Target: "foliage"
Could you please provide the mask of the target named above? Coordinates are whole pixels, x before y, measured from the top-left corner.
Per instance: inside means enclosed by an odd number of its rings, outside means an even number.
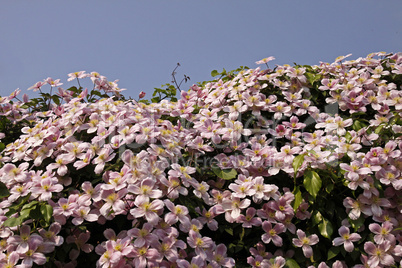
[[[213,81],[198,83],[186,91],[180,89],[181,82],[177,83],[173,72],[173,82],[155,90],[152,101],[142,100],[144,93],[139,93],[139,100],[126,100],[117,84],[96,73],[77,72],[69,74],[68,81],[77,80],[79,86],[62,89],[60,81],[47,78],[30,88],[41,93],[39,98],[18,100],[20,90],[0,99],[1,164],[0,173],[0,244],[1,248],[0,265],[4,267],[176,267],[397,267],[402,255],[401,217],[402,166],[401,143],[402,123],[402,57],[398,54],[387,54],[379,52],[348,62],[341,56],[333,63],[322,63],[318,66],[286,65],[269,69],[270,56],[256,63],[266,64],[267,69],[242,67],[233,71],[212,71]],[[88,77],[94,85],[92,90],[82,88],[79,81]],[[50,93],[43,93],[43,86],[50,86]],[[180,99],[175,98],[179,89]]]

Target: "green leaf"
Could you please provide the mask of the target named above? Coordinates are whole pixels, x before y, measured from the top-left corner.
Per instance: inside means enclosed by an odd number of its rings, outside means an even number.
[[[31,195],[31,193],[28,194],[28,195],[23,198],[20,198],[18,203],[9,207],[10,210],[14,210],[16,211],[28,201]],[[37,202],[39,201],[35,201],[33,202]]]
[[[0,152],[4,150],[5,146],[5,144],[0,142]]]
[[[17,210],[13,208],[9,208],[9,211],[6,213],[5,214],[6,217],[9,217],[19,211],[17,211]]]
[[[214,71],[211,71],[211,76],[214,77],[218,75],[220,73],[216,70],[212,70]]]
[[[60,97],[56,95],[53,95],[52,98],[53,102],[57,105],[60,105]]]
[[[7,187],[4,183],[0,182],[0,198],[8,197],[10,194],[10,193]]]
[[[95,95],[99,97],[102,97],[102,93],[98,91],[94,90],[90,93],[93,95]]]
[[[286,262],[285,267],[290,268],[300,268],[300,267],[297,262],[293,259],[287,259]]]
[[[245,230],[246,229],[242,228],[242,232],[241,230],[239,237],[241,242],[243,239],[245,234]]]
[[[158,97],[154,97],[156,98],[152,98],[151,101],[154,103],[158,103],[160,100],[160,98]]]
[[[44,220],[49,223],[52,217],[53,213],[53,207],[51,205],[47,204],[42,204],[40,207],[40,211],[43,216]]]
[[[352,126],[353,130],[358,131],[363,128],[366,127],[366,123],[365,125],[362,121],[358,120],[355,120]]]
[[[303,163],[304,161],[304,154],[302,154],[297,156],[296,156],[293,161],[292,165],[294,170],[294,175],[295,173],[294,177],[296,177],[296,175],[298,171],[298,170]]]
[[[314,226],[322,222],[323,218],[322,214],[318,211],[316,211],[316,212],[312,214],[312,220],[313,226]]]
[[[12,227],[16,226],[21,225],[23,221],[20,217],[16,218],[12,217],[13,218],[8,218],[5,222],[4,220],[3,226],[8,227]]]
[[[322,222],[318,225],[318,228],[320,232],[320,234],[326,238],[330,239],[333,233],[333,228],[332,223],[328,220],[324,218],[323,218]]]
[[[40,207],[39,206],[35,206],[34,208],[29,209],[29,217],[32,219],[38,220],[42,219],[42,215],[40,209]],[[22,210],[21,213],[22,215]]]
[[[334,188],[334,184],[333,183],[329,183],[325,188],[325,189],[327,193],[331,193],[331,192]]]
[[[352,136],[349,131],[347,131],[344,137],[345,137],[347,143],[348,142],[349,143],[352,137]]]
[[[294,201],[293,206],[295,213],[296,211],[302,202],[303,200],[301,192],[299,187],[296,187],[294,193],[295,198]]]
[[[361,215],[357,220],[353,220],[349,219],[349,222],[354,230],[355,231],[357,231],[364,223],[365,219],[363,215]]]
[[[73,86],[69,88],[66,90],[74,92],[75,93],[80,93],[80,91],[77,87]]]
[[[315,83],[313,82],[319,81],[321,79],[321,75],[315,75],[314,73],[306,72],[305,75],[307,79],[310,83],[312,85]]]
[[[340,248],[338,247],[331,247],[328,252],[327,259],[328,260],[332,259],[333,258],[339,254],[340,250]]]
[[[26,204],[22,207],[22,210],[27,210],[31,209],[36,206],[39,202],[40,201],[31,201],[30,203]]]
[[[225,180],[229,180],[233,179],[237,177],[237,171],[234,169],[225,169],[223,170],[218,167],[214,166],[216,167],[212,167],[212,170],[216,176]]]
[[[380,125],[375,129],[374,133],[375,131],[375,134],[380,134],[380,133],[383,129],[384,125]]]
[[[317,195],[320,189],[321,189],[322,183],[320,176],[314,171],[310,170],[307,170],[304,174],[304,179],[303,184],[305,188],[309,193],[309,194],[315,198],[316,198]]]

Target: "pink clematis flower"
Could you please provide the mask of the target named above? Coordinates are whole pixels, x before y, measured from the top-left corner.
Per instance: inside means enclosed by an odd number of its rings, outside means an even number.
[[[118,265],[120,261],[122,258],[121,252],[117,251],[116,251],[113,249],[109,249],[102,253],[97,263],[97,267],[105,268],[114,267],[118,267]]]
[[[66,240],[67,243],[73,243],[77,246],[78,250],[73,248],[70,252],[69,256],[72,260],[76,260],[79,255],[81,250],[86,253],[90,253],[94,249],[93,245],[87,243],[90,237],[90,233],[91,232],[87,231],[82,233],[77,232],[73,233],[73,235],[68,236]]]
[[[188,216],[188,211],[187,207],[180,205],[176,205],[169,200],[167,199],[165,200],[164,201],[165,205],[170,211],[169,213],[165,214],[165,218],[164,219],[167,224],[171,225],[179,221],[183,224],[187,225],[190,224],[190,220]]]
[[[197,256],[192,258],[191,262],[190,264],[187,260],[181,259],[177,260],[177,266],[180,268],[199,268],[206,267],[206,264],[204,259],[200,256]]]
[[[96,164],[95,170],[94,170],[96,174],[100,174],[103,170],[105,165],[105,163],[110,161],[115,157],[116,153],[114,153],[112,148],[109,145],[108,147],[102,148],[97,158],[93,159],[92,163],[95,164]]]
[[[61,236],[57,236],[57,235],[61,230],[61,224],[57,222],[53,222],[55,223],[52,223],[47,231],[43,229],[39,230],[40,235],[44,238],[44,243],[51,243],[55,245],[55,246],[59,246],[63,244],[64,240],[65,239]]]
[[[201,257],[202,259],[206,259],[207,255],[205,250],[212,249],[214,244],[214,243],[212,239],[208,237],[202,237],[199,233],[192,230],[189,231],[189,235],[187,238],[187,242],[190,247],[195,249],[195,253]]]
[[[214,206],[209,209],[208,212],[204,207],[201,213],[201,211],[199,207],[198,207],[195,209],[198,214],[199,214],[203,216],[197,218],[203,225],[206,224],[210,230],[215,231],[218,229],[218,222],[213,218],[220,214],[224,213],[224,212],[223,208],[219,205],[218,206]]]
[[[253,268],[255,268],[268,267],[269,263],[269,261],[268,259],[264,259],[262,256],[258,255],[254,257],[251,256],[247,257],[247,263]]]
[[[72,157],[68,158],[64,157],[63,155],[59,155],[56,159],[56,163],[52,163],[47,166],[47,170],[50,171],[57,168],[57,174],[61,176],[62,176],[66,175],[68,171],[67,164],[71,163],[74,159]]]
[[[370,168],[364,167],[362,165],[360,161],[354,160],[350,165],[343,163],[340,164],[341,169],[347,171],[345,174],[345,176],[348,180],[353,181],[357,181],[361,175],[366,175],[372,173]]]
[[[99,216],[99,212],[97,213],[93,210],[90,209],[90,207],[82,206],[76,210],[74,210],[73,215],[74,219],[72,221],[73,224],[76,225],[80,225],[85,221],[93,222],[98,220]]]
[[[38,89],[39,91],[41,87],[46,84],[45,82],[41,81],[40,81],[36,83],[32,86],[27,89],[29,90],[33,89],[34,92],[38,91]]]
[[[145,217],[146,220],[153,225],[157,225],[160,219],[159,215],[157,214],[163,209],[164,205],[163,201],[158,199],[154,200],[150,202],[149,198],[144,196],[137,196],[139,197],[135,199],[134,203],[137,207],[130,210],[130,214],[134,216],[136,218]]]
[[[153,233],[152,234],[153,226],[153,225],[147,222],[143,225],[142,229],[136,228],[131,229],[127,231],[127,235],[130,237],[135,239],[133,244],[134,246],[139,248],[144,246],[148,246],[158,241],[158,237]]]
[[[258,226],[262,225],[262,221],[261,218],[257,217],[255,217],[256,211],[256,209],[252,207],[251,207],[246,210],[246,215],[240,215],[240,216],[237,220],[241,223],[243,228],[252,228],[252,226]]]
[[[44,265],[46,262],[46,257],[43,253],[39,251],[39,245],[40,247],[42,242],[32,240],[28,242],[28,250],[24,253],[20,255],[20,258],[22,258],[22,263],[21,267],[32,267],[33,263],[37,264],[38,265]]]
[[[58,184],[58,182],[57,178],[46,177],[40,181],[40,185],[33,187],[31,191],[36,195],[39,195],[39,200],[42,201],[46,201],[52,198],[52,194],[57,192],[61,192],[63,190],[63,186],[60,184]]]
[[[319,240],[318,236],[314,234],[307,237],[305,233],[305,232],[299,229],[298,228],[297,233],[298,238],[294,238],[292,239],[292,243],[297,247],[301,247],[303,251],[303,253],[306,258],[311,258],[309,257],[313,256],[313,251],[311,245],[314,245],[318,243],[320,241]]]
[[[112,211],[116,215],[121,214],[125,212],[125,207],[126,205],[123,200],[121,200],[127,193],[127,189],[123,189],[119,191],[116,193],[114,189],[111,189],[107,190],[103,190],[101,194],[102,199],[105,201],[104,205],[100,208],[100,212],[103,216],[107,217]]]
[[[71,81],[75,79],[80,79],[84,78],[88,76],[89,75],[84,72],[86,71],[80,71],[76,72],[70,73],[68,75],[69,79],[68,77],[67,81]]]
[[[162,191],[157,189],[155,189],[155,180],[149,177],[140,182],[139,185],[133,184],[128,186],[128,191],[136,195],[141,196],[152,198],[160,198],[162,195]]]
[[[237,197],[232,197],[234,198],[227,198],[222,201],[222,206],[226,213],[226,215],[230,221],[232,221],[238,218],[241,214],[241,209],[245,209],[246,208],[251,204],[251,200],[247,199],[245,199],[241,200],[241,199]]]
[[[219,244],[215,249],[211,255],[212,252],[210,250],[207,254],[209,259],[212,260],[212,264],[217,267],[234,267],[235,265],[235,260],[226,256],[227,249],[225,245],[223,244]]]
[[[143,268],[147,267],[151,267],[152,266],[147,266],[147,264],[150,265],[150,263],[163,261],[162,260],[163,256],[154,248],[143,247],[139,248],[135,248],[132,253],[134,259],[133,261],[134,267]]]
[[[349,228],[345,227],[346,226],[341,226],[338,231],[341,237],[338,237],[333,240],[333,244],[334,246],[338,246],[343,244],[346,251],[348,252],[352,252],[354,248],[353,242],[359,241],[361,238],[361,236],[359,234],[355,233],[350,234]]]
[[[286,263],[286,259],[285,258],[281,256],[277,256],[273,261],[273,263],[269,262],[267,264],[267,268],[280,268],[284,267]]]
[[[24,254],[28,252],[30,250],[31,246],[35,246],[36,244],[36,247],[43,242],[43,238],[39,235],[35,233],[31,234],[31,229],[29,225],[22,225],[19,229],[19,235],[15,235],[11,236],[7,239],[7,243],[17,246],[16,251],[16,252],[20,254]]]
[[[370,256],[368,261],[369,267],[378,267],[379,264],[389,267],[393,265],[395,263],[394,259],[390,253],[389,251],[391,247],[391,243],[389,241],[385,241],[384,243],[377,245],[376,245],[370,241],[364,244],[364,249]]]
[[[269,62],[270,61],[275,60],[275,57],[271,56],[269,57],[267,57],[262,59],[258,61],[256,61],[256,64],[265,64]]]
[[[46,80],[45,78],[45,82],[51,86],[52,87],[57,87],[62,85],[64,83],[60,83],[60,79],[57,79],[55,80],[49,77]]]
[[[271,242],[272,241],[273,242],[275,246],[280,247],[282,246],[283,242],[282,238],[277,234],[283,233],[286,229],[284,225],[280,223],[275,224],[273,228],[271,223],[267,221],[263,221],[262,226],[263,230],[267,233],[264,233],[261,238],[263,242],[267,244]]]
[[[375,234],[374,239],[375,243],[380,244],[384,243],[386,241],[393,242],[395,241],[395,237],[391,232],[393,229],[393,225],[390,221],[386,221],[380,226],[379,224],[375,223],[370,224],[369,227],[370,231]]]

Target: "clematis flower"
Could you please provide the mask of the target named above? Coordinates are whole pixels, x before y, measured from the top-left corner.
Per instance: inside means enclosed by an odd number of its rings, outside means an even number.
[[[156,199],[162,197],[162,191],[157,189],[155,189],[155,182],[156,181],[149,177],[142,180],[139,184],[141,185],[132,184],[128,186],[128,192],[132,193],[138,196],[142,196]]]
[[[370,231],[375,234],[374,239],[375,243],[380,244],[384,243],[386,241],[393,242],[395,241],[395,237],[391,232],[393,229],[393,224],[388,221],[386,221],[380,226],[379,224],[375,223],[370,224],[369,227]]]
[[[258,255],[254,257],[251,256],[247,257],[247,263],[253,268],[269,267],[268,266],[269,261],[268,259],[264,259],[262,256]]]
[[[202,237],[199,233],[192,230],[189,231],[189,235],[187,238],[187,242],[190,247],[195,249],[195,253],[203,259],[207,258],[206,250],[214,248],[213,247],[214,243],[211,238],[207,237]]]
[[[49,77],[46,80],[45,78],[45,82],[51,86],[52,87],[57,87],[62,85],[64,83],[60,83],[60,79],[57,79],[55,80]]]
[[[51,243],[55,245],[55,246],[59,246],[63,244],[64,240],[64,239],[61,235],[57,236],[61,230],[62,227],[60,223],[56,222],[52,223],[47,231],[44,229],[39,230],[40,235],[43,237],[44,241],[44,243]]]
[[[104,148],[99,152],[99,153],[98,157],[94,158],[92,162],[94,164],[96,164],[95,170],[94,170],[96,174],[100,174],[103,170],[105,165],[105,163],[110,161],[115,157],[116,153],[114,153],[112,148],[109,146]]]
[[[400,178],[400,172],[396,167],[392,165],[387,165],[389,166],[383,167],[375,174],[375,175],[378,180],[385,185],[390,185],[391,183],[393,187],[397,190],[398,190],[402,189],[402,182]]]
[[[58,182],[57,178],[46,177],[40,181],[40,185],[33,187],[31,191],[36,195],[39,195],[39,200],[44,201],[51,199],[53,193],[61,192],[63,190],[63,186],[60,184],[58,184]]]
[[[282,239],[278,234],[285,232],[285,227],[283,224],[279,223],[275,224],[273,228],[271,223],[267,221],[262,222],[262,227],[265,232],[261,237],[262,241],[267,244],[271,242],[272,241],[276,247],[281,247],[283,243]]]
[[[265,64],[269,62],[270,61],[275,60],[275,57],[271,56],[270,57],[264,58],[258,61],[256,61],[256,64]]]
[[[188,211],[187,207],[180,205],[175,205],[169,200],[164,200],[165,205],[170,211],[169,213],[165,214],[165,222],[170,225],[171,225],[179,221],[183,224],[190,224],[190,220],[188,216]]]
[[[93,222],[98,220],[99,216],[95,211],[90,209],[90,207],[88,207],[82,206],[75,210],[74,211],[72,215],[74,217],[72,221],[73,224],[76,225],[81,225],[84,221],[85,220],[89,222]]]
[[[370,255],[368,262],[369,266],[372,267],[378,267],[379,264],[390,267],[391,266],[395,263],[394,258],[389,253],[390,247],[391,249],[391,244],[388,240],[383,243],[378,245],[376,245],[370,241],[364,244],[364,251]]]
[[[191,262],[190,264],[187,260],[181,259],[177,260],[176,262],[179,268],[197,268],[206,267],[206,264],[204,259],[200,256],[196,256],[192,258]]]
[[[70,244],[73,243],[77,246],[78,249],[72,249],[70,252],[69,256],[72,260],[76,260],[79,255],[81,250],[86,253],[91,253],[94,247],[93,245],[87,243],[90,237],[90,233],[91,232],[87,231],[86,232],[78,233],[80,232],[75,232],[71,235],[67,237],[66,242]]]
[[[237,220],[241,223],[243,228],[252,228],[252,226],[258,226],[262,225],[262,221],[261,218],[257,217],[255,217],[256,211],[256,209],[252,207],[251,207],[246,210],[246,215],[240,215],[240,216]]]
[[[145,247],[135,248],[133,249],[132,255],[134,258],[133,264],[135,266],[133,267],[146,268],[148,263],[159,262],[162,260],[161,255],[155,248],[151,248],[144,246]]]
[[[42,242],[32,240],[28,242],[28,250],[24,253],[21,254],[20,257],[22,259],[22,263],[21,266],[24,267],[32,267],[33,263],[37,264],[38,265],[44,265],[46,262],[46,257],[43,253],[39,251],[39,246],[40,246]]]
[[[359,234],[355,233],[350,234],[350,232],[348,228],[344,226],[341,226],[338,231],[341,237],[338,237],[333,240],[333,245],[336,246],[343,244],[346,251],[348,252],[352,252],[354,248],[353,242],[359,241],[361,238],[361,236]]]
[[[145,217],[146,220],[153,225],[157,225],[160,219],[158,213],[163,209],[164,205],[163,201],[158,199],[154,200],[151,203],[148,197],[140,196],[134,201],[135,206],[137,207],[130,210],[130,214],[134,216],[136,218]]]
[[[218,223],[214,218],[218,215],[224,213],[224,211],[222,207],[220,206],[213,206],[207,211],[204,207],[201,213],[199,206],[195,209],[198,214],[203,215],[197,218],[203,225],[206,224],[210,230],[215,231],[218,229]]]
[[[251,203],[250,199],[245,199],[241,200],[241,199],[237,197],[234,197],[230,199],[228,198],[223,200],[222,203],[222,207],[225,211],[227,215],[228,216],[229,216],[231,220],[235,220],[239,217],[241,213],[241,209],[244,209],[248,207]]]
[[[122,258],[122,256],[120,252],[113,249],[109,249],[102,253],[96,265],[102,268],[115,267],[117,267],[117,266]]]
[[[311,247],[311,245],[314,245],[318,243],[320,241],[319,240],[318,236],[314,234],[307,237],[304,231],[303,231],[299,229],[298,228],[297,233],[298,238],[294,238],[292,239],[292,243],[297,247],[301,247],[303,251],[303,253],[306,258],[311,258],[309,257],[313,256],[313,251]]]
[[[103,216],[107,217],[112,212],[112,210],[115,215],[121,214],[125,212],[125,207],[126,205],[123,200],[120,200],[128,193],[127,189],[123,189],[119,191],[116,193],[114,189],[111,189],[107,190],[103,190],[101,194],[101,197],[105,202],[101,208],[100,207],[100,212]]]
[[[278,256],[274,258],[273,263],[269,262],[268,261],[267,265],[268,263],[267,268],[280,268],[284,266],[285,266],[286,262],[286,259],[285,258],[281,256]]]
[[[158,238],[153,232],[152,234],[153,226],[153,225],[147,222],[142,227],[142,229],[136,228],[131,229],[127,231],[127,235],[130,237],[135,239],[133,245],[138,248],[145,246],[148,246],[154,243],[158,240]]]
[[[208,252],[208,259],[212,260],[212,264],[216,266],[225,267],[234,267],[235,265],[235,260],[226,256],[227,249],[225,245],[223,244],[219,244],[215,249],[211,255],[212,251]]]
[[[40,81],[36,83],[32,86],[27,89],[29,90],[33,89],[34,93],[35,92],[39,90],[40,90],[41,87],[46,84],[46,82]]]
[[[22,225],[19,229],[19,235],[15,235],[11,236],[7,239],[7,243],[17,246],[16,251],[19,254],[26,254],[29,250],[33,250],[30,248],[34,248],[34,250],[43,242],[43,238],[39,235],[35,233],[31,234],[31,229],[29,225]]]
[[[68,173],[68,169],[66,165],[70,163],[74,160],[71,156],[71,158],[63,158],[63,156],[61,155],[56,158],[56,163],[52,163],[47,166],[47,170],[50,171],[57,168],[57,174],[61,176],[63,176],[67,174]]]
[[[342,169],[346,171],[345,176],[348,180],[352,181],[356,181],[358,180],[360,175],[366,175],[371,173],[371,171],[370,169],[366,167],[362,167],[362,163],[356,160],[352,162],[351,165],[346,165],[348,164],[342,163],[340,165],[341,169]]]
[[[71,81],[75,79],[81,79],[87,77],[87,73],[86,75],[85,71],[79,71],[77,72],[69,73],[68,75],[69,79],[68,77],[67,81]]]

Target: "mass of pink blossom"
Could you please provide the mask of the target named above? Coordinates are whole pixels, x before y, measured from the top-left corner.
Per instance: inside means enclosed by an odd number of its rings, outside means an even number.
[[[65,88],[61,80],[48,78],[34,84],[30,89],[37,92],[53,91],[42,102],[29,99],[25,94],[20,101],[20,90],[0,99],[1,135],[2,148],[0,163],[0,267],[118,267],[176,267],[180,268],[211,267],[398,267],[402,263],[402,55],[379,52],[353,60],[347,60],[347,56],[337,58],[334,63],[322,63],[316,66],[284,65],[269,69],[275,58],[269,57],[257,62],[267,68],[243,69],[222,75],[213,81],[191,86],[188,91],[181,91],[179,101],[162,100],[153,104],[144,100],[145,93],[141,92],[138,99],[125,99],[118,84],[97,73],[76,72],[68,75],[68,83],[78,82],[79,87]],[[87,78],[93,89],[85,89],[80,86]]]

